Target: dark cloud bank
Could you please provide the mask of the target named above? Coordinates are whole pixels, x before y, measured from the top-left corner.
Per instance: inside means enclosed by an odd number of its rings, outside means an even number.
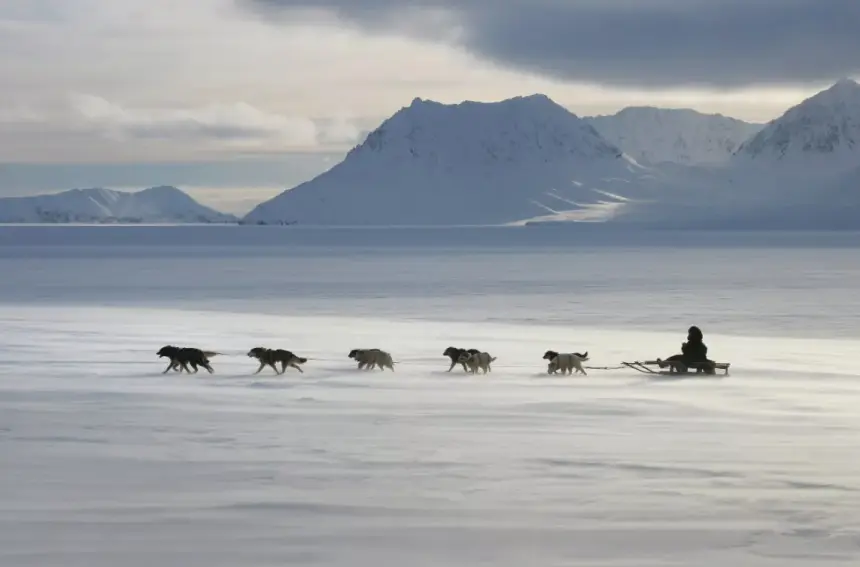
[[[860,73],[860,0],[235,0],[273,22],[293,21],[308,10],[326,10],[346,22],[372,32],[400,33],[446,40],[452,26],[461,31],[458,42],[472,53],[499,64],[567,80],[627,86],[658,87],[693,85],[728,88],[765,83],[782,84],[832,80]],[[449,16],[440,25],[439,13]],[[420,18],[424,11],[436,17]]]

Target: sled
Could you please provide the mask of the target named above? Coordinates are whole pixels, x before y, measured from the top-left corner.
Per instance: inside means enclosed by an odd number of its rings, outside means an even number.
[[[623,366],[633,369],[646,374],[667,375],[698,373],[705,373],[705,363],[693,363],[687,364],[682,361],[656,360],[650,360],[648,361],[622,362]],[[723,375],[728,375],[730,363],[714,363],[715,374],[717,370],[723,370]]]

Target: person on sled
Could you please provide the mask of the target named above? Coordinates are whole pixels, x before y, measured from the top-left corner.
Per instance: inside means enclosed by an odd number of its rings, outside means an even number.
[[[707,347],[703,341],[703,332],[696,326],[691,326],[688,330],[687,342],[682,343],[681,348],[682,353],[671,356],[664,361],[658,359],[658,363],[661,368],[668,366],[672,362],[681,362],[689,368],[694,367],[708,374],[715,374],[715,363],[707,358]]]

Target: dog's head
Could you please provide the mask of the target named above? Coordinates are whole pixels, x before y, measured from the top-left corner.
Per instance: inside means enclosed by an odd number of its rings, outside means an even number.
[[[477,349],[471,348],[473,349],[468,349],[465,351],[471,354],[479,354],[481,351],[478,349]]]
[[[173,345],[164,346],[156,353],[158,357],[168,357],[173,358],[180,350],[180,348]]]
[[[354,359],[358,356],[359,350],[360,349],[352,349],[349,353],[347,358]]]
[[[455,347],[450,346],[448,347],[447,347],[443,353],[443,356],[446,356],[455,358],[459,357],[459,356],[462,351],[463,350]]]
[[[464,351],[459,354],[458,358],[458,362],[463,363],[469,362],[472,358],[474,354],[467,351]]]
[[[550,350],[546,351],[542,358],[545,360],[551,360],[557,357],[558,355],[559,354],[555,351]]]
[[[255,358],[259,359],[269,350],[263,347],[253,347],[247,354],[248,357]]]

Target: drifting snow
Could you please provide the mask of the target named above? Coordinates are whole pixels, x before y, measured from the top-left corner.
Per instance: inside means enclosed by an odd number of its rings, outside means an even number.
[[[136,192],[125,192],[101,188],[71,190],[59,193],[26,197],[0,198],[0,222],[5,223],[226,223],[237,222],[237,218],[232,215],[221,213],[198,203],[192,198],[175,187],[159,186]]]
[[[860,393],[853,356],[860,346],[854,318],[860,277],[852,249],[744,246],[743,234],[700,249],[681,236],[677,246],[648,246],[648,233],[620,246],[533,243],[537,230],[287,231],[232,227],[119,228],[20,227],[0,250],[0,351],[0,435],[3,451],[0,509],[0,564],[26,567],[307,565],[360,567],[386,565],[602,565],[608,567],[856,565],[858,555],[856,447]],[[674,352],[692,320],[703,326],[713,357],[735,364],[729,378],[668,380],[613,370],[591,370],[588,377],[547,377],[543,350],[590,350],[592,367]],[[215,374],[165,375],[154,351],[170,342],[216,349]],[[304,373],[251,375],[257,365],[244,354],[255,345],[282,346],[310,358]],[[483,348],[499,358],[487,377],[450,372],[441,351],[450,344]],[[358,346],[387,348],[399,362],[395,372],[358,372],[345,354]],[[140,244],[159,241],[170,234],[172,247]],[[468,245],[448,238],[469,233]]]

